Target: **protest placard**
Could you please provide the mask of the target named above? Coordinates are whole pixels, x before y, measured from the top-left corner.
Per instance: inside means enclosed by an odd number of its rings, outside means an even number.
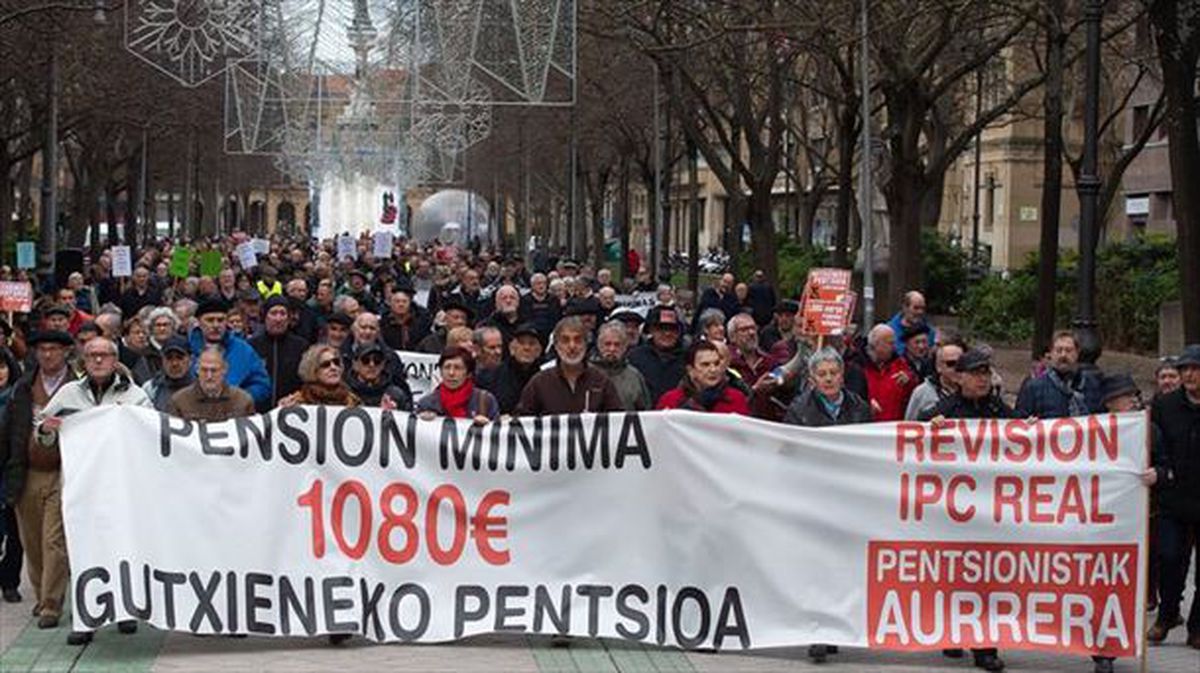
[[[181,247],[177,247],[173,251],[169,268],[169,274],[174,277],[180,278],[187,277],[190,271],[190,267],[193,253],[189,248]]]
[[[36,247],[34,242],[30,241],[20,241],[16,243],[17,265],[17,269],[32,269],[36,268]]]
[[[132,263],[131,250],[129,246],[121,245],[111,247],[112,275],[115,277],[128,277],[132,276]]]
[[[74,629],[89,630],[133,618],[163,629],[203,634],[307,636],[344,631],[392,642],[439,642],[499,631],[614,639],[687,649],[746,650],[818,643],[897,650],[992,647],[1132,657],[1143,648],[1147,492],[1139,477],[1147,462],[1147,417],[1143,413],[1040,420],[954,420],[942,425],[908,422],[817,428],[787,426],[745,417],[684,411],[521,417],[485,424],[363,407],[298,406],[221,422],[193,422],[134,406],[103,406],[67,416],[62,427],[63,509],[70,558]]]
[[[243,269],[251,269],[258,265],[256,252],[252,241],[246,241],[237,245],[235,249],[235,253],[238,257],[239,263]]]
[[[31,282],[25,281],[0,281],[0,312],[9,313],[29,313],[32,309],[33,295]]]
[[[343,261],[347,259],[357,260],[358,254],[356,240],[352,237],[348,235],[337,236],[337,255],[338,261]]]
[[[217,277],[223,268],[223,258],[220,251],[212,250],[200,252],[200,271],[202,276],[211,277]]]
[[[392,232],[387,230],[378,230],[373,233],[373,256],[377,259],[381,259],[390,258],[392,254],[394,245],[394,240]]]
[[[848,300],[852,276],[850,270],[835,268],[815,268],[810,270],[801,299],[802,323],[802,333],[821,336],[842,334],[850,323],[853,301]]]

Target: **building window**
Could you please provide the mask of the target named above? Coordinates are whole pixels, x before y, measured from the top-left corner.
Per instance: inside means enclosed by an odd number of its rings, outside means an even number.
[[[1149,122],[1150,107],[1147,105],[1138,105],[1133,108],[1132,115],[1132,130],[1131,143],[1141,136]]]

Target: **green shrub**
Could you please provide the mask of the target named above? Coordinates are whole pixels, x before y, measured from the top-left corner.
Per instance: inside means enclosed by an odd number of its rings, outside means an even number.
[[[1144,352],[1157,351],[1160,308],[1163,302],[1178,299],[1179,279],[1175,242],[1163,235],[1147,235],[1103,246],[1097,253],[1096,276],[1096,314],[1104,349]],[[967,290],[961,308],[962,323],[969,333],[984,339],[1014,342],[1026,341],[1032,336],[1037,288],[1037,257],[1034,253],[1024,266],[1005,277],[992,275]],[[1056,327],[1068,327],[1077,312],[1078,255],[1073,249],[1060,253],[1056,276]]]
[[[948,237],[931,228],[923,228],[921,232],[921,257],[924,267],[927,309],[933,314],[951,314],[956,312],[963,300],[968,281],[968,269],[969,257],[968,252],[959,246],[953,244]]]

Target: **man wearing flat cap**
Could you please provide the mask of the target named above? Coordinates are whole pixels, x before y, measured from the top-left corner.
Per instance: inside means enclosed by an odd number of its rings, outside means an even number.
[[[16,508],[22,544],[26,553],[28,573],[35,595],[34,615],[38,617],[38,628],[56,628],[61,617],[69,570],[61,509],[61,461],[57,442],[45,445],[35,440],[34,421],[62,386],[78,377],[67,364],[67,356],[75,344],[71,335],[64,331],[39,331],[32,334],[27,342],[34,351],[34,364],[16,384],[9,406],[7,422],[0,433],[0,465],[3,469],[7,504]]]
[[[259,412],[266,411],[277,406],[279,400],[299,390],[301,383],[298,372],[299,363],[309,344],[290,329],[290,298],[280,295],[268,297],[264,305],[263,314],[264,330],[248,342],[263,361],[271,383],[269,398],[258,405]]]
[[[921,414],[918,419],[940,425],[950,419],[1005,419],[1014,417],[1014,412],[996,393],[992,384],[992,365],[989,351],[977,348],[967,350],[960,358],[955,368],[959,376],[959,386],[956,392],[942,399],[931,409]],[[972,649],[975,666],[988,671],[999,671],[1006,667],[995,648]],[[957,658],[963,655],[962,649],[944,650],[946,657]]]

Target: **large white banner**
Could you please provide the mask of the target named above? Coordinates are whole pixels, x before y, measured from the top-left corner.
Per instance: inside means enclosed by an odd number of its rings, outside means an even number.
[[[297,407],[222,423],[193,423],[142,409],[116,407],[79,413],[63,422],[64,514],[71,563],[75,629],[86,630],[133,617],[160,627],[197,633],[296,635],[347,632],[382,641],[443,641],[491,631],[610,637],[685,648],[749,649],[816,643],[894,649],[994,646],[1132,656],[1141,648],[1146,490],[1138,478],[1146,464],[1146,420],[1143,414],[1040,421],[953,421],[943,426],[908,423],[805,429],[731,416],[678,412],[525,418],[481,426],[370,409]]]

